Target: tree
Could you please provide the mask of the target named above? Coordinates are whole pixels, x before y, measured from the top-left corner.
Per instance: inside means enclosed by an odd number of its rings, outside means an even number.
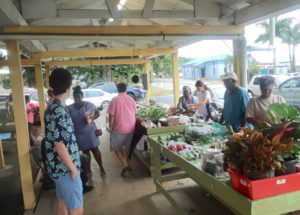
[[[294,25],[293,24],[294,19],[292,18],[285,18],[280,20],[276,20],[275,27],[275,36],[281,39],[283,43],[288,44],[289,48],[289,56],[290,62],[291,72],[295,72],[295,51],[296,47],[300,44],[300,23],[298,23]],[[269,41],[269,36],[270,36],[269,32],[269,28],[270,26],[268,22],[264,22],[257,24],[260,26],[264,28],[266,32],[262,34],[256,39],[256,43],[260,42],[265,43]]]
[[[178,60],[178,66],[180,66],[188,62],[193,60],[193,58],[179,57]]]
[[[127,83],[132,83],[132,77],[135,75],[141,76],[140,75],[145,73],[144,65],[140,64],[130,64],[128,65],[115,65],[113,69],[112,67],[111,73],[112,77],[118,76],[120,79],[120,81],[123,81]]]
[[[151,62],[153,69],[153,70],[157,77],[158,76],[170,76],[172,73],[172,60],[171,55],[162,55],[152,59]]]

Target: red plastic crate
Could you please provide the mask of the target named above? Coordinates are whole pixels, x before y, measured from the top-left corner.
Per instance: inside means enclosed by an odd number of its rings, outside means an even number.
[[[234,170],[232,169],[228,171],[230,175],[232,187],[237,191],[243,194],[249,198],[253,200],[260,199],[277,195],[294,191],[300,190],[300,172],[295,173],[276,177],[258,180],[251,180],[244,176],[239,174]]]

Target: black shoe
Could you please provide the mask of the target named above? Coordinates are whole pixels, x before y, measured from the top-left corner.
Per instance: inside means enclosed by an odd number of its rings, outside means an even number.
[[[83,185],[83,194],[84,194],[91,191],[93,188],[93,186],[91,186]]]

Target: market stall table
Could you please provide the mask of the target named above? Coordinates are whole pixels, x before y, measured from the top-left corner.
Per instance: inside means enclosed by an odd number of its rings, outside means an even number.
[[[182,209],[168,192],[162,185],[163,182],[185,178],[190,178],[203,188],[236,214],[255,215],[268,215],[281,214],[298,210],[300,209],[299,200],[300,202],[300,191],[296,191],[262,199],[256,200],[252,200],[244,196],[233,189],[232,190],[230,179],[225,177],[225,178],[218,179],[207,173],[201,170],[200,163],[189,162],[175,153],[171,151],[166,147],[156,141],[157,134],[148,136],[148,141],[151,147],[152,155],[152,160],[154,167],[153,171],[154,177],[154,181],[157,191],[162,193],[176,209],[178,214],[182,215],[186,215],[189,213]],[[164,156],[184,172],[171,175],[162,176],[161,171],[160,155]]]

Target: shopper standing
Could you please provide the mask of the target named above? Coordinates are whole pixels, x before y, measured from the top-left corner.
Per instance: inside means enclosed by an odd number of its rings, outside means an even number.
[[[211,102],[211,100],[212,96],[209,88],[205,85],[203,81],[199,80],[195,83],[195,86],[198,92],[197,98],[198,100],[196,104],[190,105],[189,104],[189,109],[196,110],[198,111],[196,113],[205,120],[209,120],[208,119],[207,103]]]
[[[33,108],[31,107],[29,103],[30,103],[30,97],[27,95],[25,95],[25,99],[26,107],[27,117],[28,127],[29,137],[30,145],[33,146],[34,144],[34,142],[31,136],[31,130],[34,120]]]
[[[259,79],[259,80],[261,95],[251,99],[248,104],[246,110],[246,121],[251,124],[255,126],[260,122],[271,124],[273,122],[268,118],[267,114],[268,108],[271,104],[276,103],[286,103],[286,102],[283,97],[279,96],[281,95],[276,95],[272,94],[273,89],[275,84],[275,79],[271,76],[264,76]]]
[[[56,185],[56,196],[58,200],[58,210],[57,214],[82,215],[83,211],[82,182],[80,178],[80,157],[72,120],[70,116],[69,111],[65,104],[67,97],[70,95],[71,91],[72,78],[70,73],[66,69],[58,68],[51,73],[49,81],[54,94],[54,98],[52,102],[48,107],[45,113],[44,120],[45,118],[45,140],[47,171],[53,179]]]
[[[91,173],[91,159],[90,150],[93,154],[93,155],[99,166],[102,177],[106,174],[102,164],[102,160],[101,153],[98,147],[100,144],[99,138],[96,132],[97,128],[94,120],[98,118],[100,114],[95,105],[89,102],[83,101],[83,93],[80,86],[76,86],[73,91],[73,96],[75,103],[69,106],[68,107],[72,120],[74,124],[75,132],[76,137],[79,148],[82,152],[88,156],[88,173],[92,174]],[[88,115],[88,119],[90,119],[90,123],[85,116]]]
[[[130,171],[131,169],[130,163],[128,159],[128,154],[131,142],[135,128],[135,121],[136,123],[135,115],[137,111],[135,102],[132,98],[127,95],[126,90],[127,92],[127,87],[125,83],[119,83],[117,87],[119,95],[111,100],[110,104],[107,111],[109,115],[109,120],[110,142],[110,150],[114,152],[119,160],[123,168],[120,176],[124,176],[126,171]]]
[[[226,73],[223,77],[224,83],[226,90],[224,97],[224,107],[220,123],[223,123],[224,120],[226,125],[231,125],[234,131],[239,131],[241,127],[245,126],[245,118],[246,108],[248,103],[250,99],[249,95],[245,89],[237,85],[237,79],[238,81],[236,74],[233,72],[228,72],[230,73]]]

